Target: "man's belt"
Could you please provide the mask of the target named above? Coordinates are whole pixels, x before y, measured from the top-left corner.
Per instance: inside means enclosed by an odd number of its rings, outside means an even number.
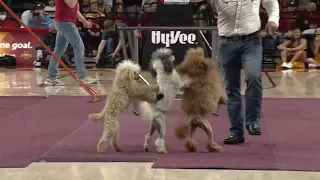
[[[247,35],[243,35],[227,36],[219,36],[223,39],[225,39],[229,41],[241,41],[245,39],[250,37],[255,36],[260,32],[258,31],[255,32]]]

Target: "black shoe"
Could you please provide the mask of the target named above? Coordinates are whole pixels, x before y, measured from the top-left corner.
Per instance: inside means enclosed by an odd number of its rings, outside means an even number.
[[[249,134],[252,135],[261,135],[261,131],[259,125],[255,124],[251,124],[253,125],[247,125],[246,127],[248,131]]]
[[[245,142],[245,140],[243,136],[231,136],[229,137],[224,140],[224,144],[231,145],[241,144]]]

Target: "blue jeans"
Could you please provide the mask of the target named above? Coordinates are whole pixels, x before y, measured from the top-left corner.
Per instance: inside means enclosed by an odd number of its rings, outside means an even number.
[[[114,43],[114,39],[112,38],[108,38],[107,40],[106,47],[104,49],[104,53],[105,51],[106,55],[109,55],[115,51]]]
[[[83,42],[81,38],[78,30],[74,23],[68,22],[54,22],[57,30],[56,42],[54,52],[59,58],[64,54],[67,48],[69,43],[70,43],[73,48],[74,54],[74,59],[77,70],[77,74],[81,80],[82,79],[83,79],[88,76],[88,75],[84,62],[84,50],[85,50]],[[52,57],[50,60],[48,68],[48,78],[54,80],[56,79],[56,77],[58,70],[59,63]]]
[[[259,124],[260,118],[262,98],[262,84],[261,80],[262,76],[261,68],[262,64],[262,48],[261,37],[257,34],[247,37],[240,41],[233,41],[222,38],[219,50],[220,61],[223,73],[227,94],[228,95],[227,110],[230,122],[230,129],[231,135],[239,136],[243,136],[244,121],[242,109],[241,90],[241,69],[243,65],[245,76],[245,82],[248,84],[245,92],[245,119],[246,125]]]

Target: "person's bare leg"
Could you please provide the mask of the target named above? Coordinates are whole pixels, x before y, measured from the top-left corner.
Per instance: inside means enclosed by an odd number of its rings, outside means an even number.
[[[313,64],[317,66],[319,65],[319,61],[318,63],[314,58],[308,58],[307,61],[307,63]]]
[[[287,52],[289,51],[283,50],[281,52],[281,59],[283,63],[287,63],[287,59],[288,53]]]
[[[294,53],[294,55],[290,61],[292,63],[299,60],[301,57],[302,59],[303,53],[302,51],[298,51]]]

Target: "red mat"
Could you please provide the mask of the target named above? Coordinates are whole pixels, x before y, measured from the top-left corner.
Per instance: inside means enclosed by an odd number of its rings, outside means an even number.
[[[101,106],[104,102],[103,101],[95,104],[88,103],[89,97],[76,97],[72,98],[60,97],[50,97],[34,103],[40,97],[29,97],[29,99],[25,97],[11,97],[11,104],[7,104],[8,107],[18,107],[27,104],[24,100],[28,99],[33,105],[28,105],[11,115],[1,119],[0,124],[0,167],[11,167],[15,168],[20,167],[24,167],[40,157],[40,155],[52,147],[52,146],[84,124],[87,120],[88,113],[92,111],[92,108]]]
[[[206,137],[200,130],[196,135],[200,150],[200,153],[187,153],[183,146],[184,142],[178,140],[173,136],[174,128],[179,121],[185,121],[185,116],[180,110],[180,101],[175,102],[167,119],[167,148],[170,154],[162,155],[155,154],[154,147],[149,154],[144,152],[142,146],[144,139],[144,134],[149,130],[149,124],[132,115],[131,108],[121,116],[121,145],[124,152],[116,153],[109,149],[103,154],[97,154],[95,146],[102,132],[102,124],[95,124],[87,121],[87,117],[90,112],[98,112],[104,105],[104,100],[93,104],[87,103],[88,97],[51,97],[4,118],[0,122],[0,167],[22,167],[33,161],[72,162],[122,161],[143,162],[156,160],[153,167],[160,168],[216,168],[239,169],[262,169],[285,170],[301,170],[320,171],[320,145],[318,145],[320,138],[316,133],[320,123],[315,115],[318,109],[318,100],[314,99],[263,99],[263,117],[261,122],[262,136],[246,136],[246,144],[235,146],[223,146],[226,152],[220,153],[206,153],[205,146]],[[228,128],[229,121],[226,116],[225,107],[221,107],[220,117],[214,119],[211,115],[207,117],[212,124],[215,135],[215,139],[218,143],[222,143],[223,139],[229,135]]]
[[[24,108],[29,107],[45,99],[45,97],[41,96],[0,96],[0,119],[19,111],[23,109]]]

